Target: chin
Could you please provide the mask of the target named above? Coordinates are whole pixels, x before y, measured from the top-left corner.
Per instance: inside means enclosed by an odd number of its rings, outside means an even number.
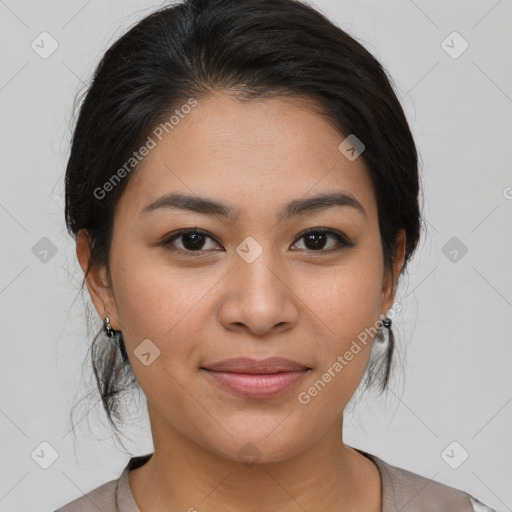
[[[218,455],[230,460],[244,463],[249,466],[256,464],[273,463],[284,461],[292,458],[307,448],[307,439],[290,437],[289,431],[283,429],[279,432],[275,431],[269,435],[270,430],[264,433],[251,431],[243,433],[239,432],[235,433],[227,428],[226,428],[232,435],[232,437],[227,434],[223,439],[209,439],[207,448]]]

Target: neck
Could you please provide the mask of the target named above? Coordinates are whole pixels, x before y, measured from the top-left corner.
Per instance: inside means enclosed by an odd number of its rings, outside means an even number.
[[[248,463],[228,458],[194,442],[172,427],[160,417],[150,411],[155,452],[146,464],[130,472],[129,480],[134,498],[142,511],[179,510],[206,512],[222,510],[226,512],[268,512],[325,511],[358,510],[370,512],[381,510],[381,493],[380,476],[373,462],[342,442],[342,416],[325,436],[299,454],[276,462]]]

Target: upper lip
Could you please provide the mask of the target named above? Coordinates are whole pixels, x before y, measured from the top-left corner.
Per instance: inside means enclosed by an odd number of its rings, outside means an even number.
[[[238,373],[257,374],[270,374],[282,372],[301,371],[310,369],[308,366],[292,360],[280,357],[274,357],[258,360],[245,357],[241,357],[221,361],[203,366],[202,368],[213,371]]]

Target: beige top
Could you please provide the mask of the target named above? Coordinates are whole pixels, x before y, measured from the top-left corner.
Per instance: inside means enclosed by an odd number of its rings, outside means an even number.
[[[450,487],[417,474],[391,465],[372,454],[353,448],[374,462],[380,472],[382,484],[382,512],[496,512],[472,496],[460,490]],[[128,473],[148,461],[152,454],[145,455],[131,458],[118,479],[106,483],[98,487],[53,512],[140,512],[129,487]]]

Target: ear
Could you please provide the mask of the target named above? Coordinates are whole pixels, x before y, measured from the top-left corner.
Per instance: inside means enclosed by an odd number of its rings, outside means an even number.
[[[405,257],[405,250],[406,236],[405,229],[401,228],[396,237],[395,241],[397,248],[396,259],[394,263],[392,271],[387,273],[383,281],[383,284],[381,300],[381,314],[385,315],[388,310],[392,307],[395,297],[396,291],[396,284],[404,263]]]
[[[114,330],[120,330],[120,325],[118,319],[117,310],[114,298],[107,276],[107,271],[105,265],[93,265],[86,276],[86,283],[93,303],[102,321],[107,316],[109,316],[111,325]],[[87,230],[81,229],[77,235],[76,250],[76,254],[81,267],[85,274],[88,267],[91,255],[91,246]]]

